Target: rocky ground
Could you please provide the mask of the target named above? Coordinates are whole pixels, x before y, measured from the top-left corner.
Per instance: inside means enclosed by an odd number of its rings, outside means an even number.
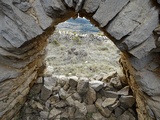
[[[54,74],[59,75],[67,75],[65,76],[75,75],[80,77],[84,76],[85,77],[90,77],[101,74],[107,74],[108,72],[115,71],[121,71],[121,69],[119,65],[120,52],[108,38],[102,35],[102,33],[92,34],[79,34],[71,32],[57,31],[50,38],[49,42],[50,42],[47,47],[46,63],[48,67],[47,69],[49,69],[46,71],[53,71]]]
[[[132,93],[128,86],[120,82],[120,78],[116,72],[114,72],[106,76],[101,76],[91,79],[85,77],[81,77],[73,76],[67,77],[63,75],[57,76],[53,75],[49,77],[40,77],[36,83],[32,88],[29,95],[28,94],[28,99],[24,107],[23,107],[20,119],[23,120],[136,120],[135,103],[135,99],[132,95]]]
[[[87,35],[83,34],[70,33],[62,31],[56,31],[54,35],[50,37],[48,47],[47,45],[46,64],[47,68],[43,77],[39,77],[37,81],[32,88],[27,98],[27,101],[22,109],[18,119],[23,120],[137,120],[137,115],[135,111],[136,107],[135,98],[134,98],[130,89],[126,84],[121,82],[122,79],[126,79],[123,76],[122,71],[118,62],[120,55],[119,51],[108,38],[104,37],[101,33],[95,35],[91,34]]]

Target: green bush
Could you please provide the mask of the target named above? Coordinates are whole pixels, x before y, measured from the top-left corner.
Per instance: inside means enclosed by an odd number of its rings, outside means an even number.
[[[73,38],[71,39],[78,44],[81,44],[81,41],[79,37],[77,36],[76,36]]]
[[[58,40],[54,39],[52,42],[52,44],[57,45],[55,46],[60,46],[60,42],[59,44]]]

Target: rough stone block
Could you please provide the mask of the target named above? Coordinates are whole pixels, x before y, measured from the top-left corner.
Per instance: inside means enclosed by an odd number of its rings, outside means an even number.
[[[157,8],[152,8],[148,14],[146,15],[146,19],[144,21],[140,26],[135,29],[135,31],[131,33],[131,35],[126,38],[125,39],[123,43],[127,45],[128,49],[129,50],[130,50],[135,47],[142,43],[143,42],[147,40],[147,38],[149,38],[152,34],[153,30],[158,26],[159,22],[158,16],[159,14],[158,10],[155,9]]]
[[[94,19],[99,23],[100,27],[103,27],[108,24],[108,22],[114,18],[118,13],[118,11],[119,13],[121,9],[122,10],[125,5],[130,1],[128,0],[120,0],[122,1],[118,0],[106,0],[106,1],[101,3],[98,9],[94,15],[93,14],[93,19]]]
[[[95,12],[98,8],[100,4],[101,0],[85,0],[85,2],[83,8],[87,13],[91,13]]]
[[[40,2],[40,0],[35,0],[33,4],[33,7],[35,11],[36,16],[38,19],[38,21],[43,30],[44,30],[50,26],[53,21],[50,17],[47,16]]]
[[[139,71],[135,78],[136,81],[142,90],[143,91],[150,96],[155,96],[160,95],[160,85],[159,87],[160,83],[159,76],[155,73],[152,72],[148,70],[142,69],[144,70]]]
[[[148,55],[150,51],[154,48],[156,48],[155,42],[155,38],[152,36],[154,35],[151,36],[144,42],[135,48],[134,48],[128,52],[130,53],[134,56],[138,58],[139,59],[140,59]]]
[[[123,37],[130,33],[131,32],[138,26],[142,23],[144,18],[150,9],[151,2],[148,2],[151,0],[133,0],[135,1],[130,1],[130,2],[116,17],[106,28],[106,31],[112,35],[110,36],[112,36],[118,40],[119,40]]]

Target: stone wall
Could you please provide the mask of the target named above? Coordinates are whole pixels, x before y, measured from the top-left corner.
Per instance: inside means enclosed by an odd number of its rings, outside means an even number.
[[[159,22],[159,6],[156,0],[90,0],[0,0],[0,77],[0,105],[2,106],[0,109],[0,119],[7,120],[12,118],[21,107],[25,101],[25,97],[28,93],[34,81],[43,71],[44,65],[43,66],[44,49],[47,42],[47,38],[51,35],[54,30],[54,28],[57,24],[66,20],[71,17],[75,18],[79,15],[87,18],[108,36],[124,54],[125,57],[121,61],[125,74],[128,79],[127,81],[131,87],[136,97],[138,116],[140,120],[147,119],[160,119],[160,110],[159,97],[160,93],[159,60],[160,40],[158,38],[160,33]]]
[[[44,120],[42,119],[51,120],[108,120],[135,120],[137,119],[135,99],[132,94],[132,92],[129,87],[124,84],[120,81],[121,77],[115,72],[111,72],[104,75],[97,75],[97,77],[89,77],[91,78],[73,76],[67,77],[64,75],[49,75],[46,77],[39,77],[37,81],[31,89],[29,95],[27,96],[27,100],[24,106],[20,112],[18,118],[20,120],[35,119]]]

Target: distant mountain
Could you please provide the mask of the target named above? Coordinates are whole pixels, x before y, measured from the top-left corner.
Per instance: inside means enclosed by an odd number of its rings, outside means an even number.
[[[94,33],[97,32],[95,33],[99,32],[99,29],[92,25],[89,20],[88,20],[84,18],[76,18],[75,20],[71,18],[71,19],[68,20],[62,23],[58,24],[57,29],[68,31],[76,32],[83,33]]]

